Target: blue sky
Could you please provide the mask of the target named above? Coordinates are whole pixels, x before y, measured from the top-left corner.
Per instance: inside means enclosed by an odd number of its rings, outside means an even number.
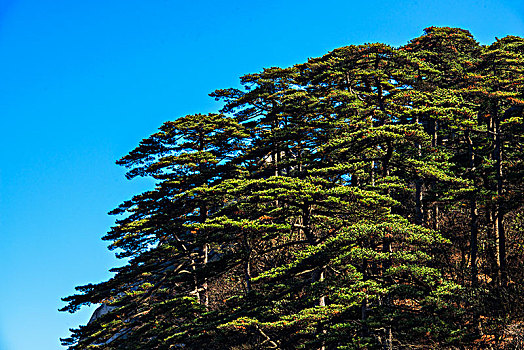
[[[72,1],[58,0],[0,0],[0,250],[0,350],[62,349],[57,338],[67,336],[70,328],[86,322],[93,309],[85,309],[73,315],[56,311],[64,305],[59,298],[72,294],[76,285],[98,282],[110,277],[107,269],[120,264],[100,239],[115,220],[106,214],[122,201],[152,185],[148,180],[127,181],[114,163],[165,122],[186,114],[215,112],[220,106],[207,94],[215,89],[237,86],[239,76],[273,66],[288,66],[323,54],[337,47],[368,42],[382,42],[398,46],[419,35],[427,26],[451,26],[469,29],[481,43],[487,44],[508,34],[524,36],[524,3],[520,1],[428,1],[418,1],[264,0],[241,1],[109,0]]]

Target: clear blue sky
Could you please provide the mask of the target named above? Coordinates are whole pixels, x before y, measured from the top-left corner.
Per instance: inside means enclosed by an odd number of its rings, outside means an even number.
[[[467,28],[485,45],[507,34],[524,36],[524,3],[520,0],[461,1],[311,0],[222,1],[134,0],[76,1],[54,0],[0,0],[0,272],[0,350],[36,350],[61,349],[58,338],[67,336],[69,329],[87,321],[93,309],[85,309],[73,315],[56,311],[64,305],[59,299],[74,292],[74,286],[108,279],[108,268],[119,264],[100,238],[115,220],[105,214],[122,201],[152,185],[146,181],[127,181],[114,161],[124,155],[165,121],[187,114],[217,111],[218,105],[207,94],[215,89],[236,86],[240,75],[260,71],[263,67],[292,65],[344,45],[378,41],[398,46],[419,35],[428,26],[449,26]]]

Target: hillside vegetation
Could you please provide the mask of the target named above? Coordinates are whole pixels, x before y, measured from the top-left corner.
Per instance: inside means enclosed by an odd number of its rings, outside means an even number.
[[[379,43],[344,47],[288,68],[275,67],[241,77],[242,89],[218,89],[210,95],[223,103],[223,109],[215,114],[186,116],[167,122],[117,163],[128,168],[127,178],[153,177],[157,186],[124,202],[110,214],[118,215],[115,226],[103,237],[126,263],[106,282],[77,287],[78,294],[64,298],[64,311],[74,312],[84,305],[103,303],[107,312],[61,341],[72,349],[370,349],[523,349],[524,341],[524,38],[509,36],[482,47],[466,29],[432,27],[400,49]]]

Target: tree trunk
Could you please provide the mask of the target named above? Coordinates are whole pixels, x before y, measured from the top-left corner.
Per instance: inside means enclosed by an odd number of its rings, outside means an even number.
[[[251,283],[251,278],[250,261],[248,257],[247,259],[244,263],[244,272],[245,284],[246,292],[248,293],[252,290]]]
[[[370,178],[371,186],[375,187],[375,162],[373,159],[371,162]]]
[[[368,318],[369,310],[368,298],[364,297],[362,301],[361,308],[361,336],[364,337],[368,337],[369,335],[369,329],[366,323]],[[365,259],[362,264],[362,268],[363,280],[367,280],[367,272],[366,274],[367,266],[367,262]]]
[[[436,202],[433,208],[433,224],[434,230],[438,231],[440,227],[439,222],[439,206]]]
[[[243,241],[245,253],[246,254],[243,266],[244,272],[244,277],[245,283],[246,293],[248,293],[252,290],[251,281],[251,268],[250,264],[251,252],[251,248],[249,245],[247,234],[245,231],[243,234]]]
[[[495,106],[493,115],[494,121],[495,149],[493,155],[496,165],[496,188],[497,198],[495,203],[494,232],[496,244],[496,252],[497,274],[498,281],[500,285],[505,285],[507,280],[506,267],[506,239],[503,225],[504,215],[501,205],[501,200],[503,192],[503,182],[502,159],[502,150],[503,146],[502,141],[502,134],[500,126],[500,119],[497,113],[496,106]]]
[[[388,320],[388,323],[384,326],[385,330],[385,338],[383,344],[383,350],[393,350],[392,343],[392,330],[390,320]],[[392,253],[391,238],[386,235],[383,240],[382,253]],[[388,312],[391,311],[391,299],[389,295],[386,295],[382,302],[384,307],[387,308]],[[382,273],[385,275],[387,271],[391,266],[391,259],[386,259],[383,264],[383,269]],[[394,282],[390,280],[392,279],[388,279],[390,284]]]
[[[205,307],[207,311],[209,307],[208,282],[207,276],[204,276],[201,281],[198,288],[199,292],[198,297],[200,301]],[[205,269],[208,261],[209,248],[206,242],[202,247],[202,262]],[[201,205],[199,211],[200,209],[200,215],[199,222],[204,223],[207,218],[208,210],[206,205]]]
[[[474,287],[478,284],[478,269],[477,265],[478,245],[478,213],[477,204],[474,196],[470,201],[470,253],[471,275],[471,282]]]
[[[302,231],[309,244],[313,246],[317,244],[317,240],[316,239],[311,231],[310,223],[311,209],[310,204],[306,202],[303,206],[302,218]],[[324,280],[324,268],[315,268],[311,273],[311,284]],[[326,305],[326,300],[325,296],[321,296],[319,299],[318,305],[322,307]],[[327,350],[327,346],[323,343],[319,350]],[[326,329],[322,330],[318,329],[323,333],[326,333]]]
[[[494,219],[494,226],[496,246],[496,254],[497,274],[499,285],[503,286],[506,285],[507,280],[506,265],[506,241],[505,232],[503,224],[503,216],[501,212],[500,208],[498,208],[496,215]]]
[[[209,311],[209,298],[208,285],[208,281],[207,277],[204,277],[204,281],[202,286],[203,290],[203,303],[207,311],[208,309]],[[203,262],[205,267],[207,265],[208,261],[209,247],[207,243],[205,243],[203,249],[204,247],[204,260]]]
[[[415,196],[415,223],[419,225],[422,225],[424,216],[423,213],[423,204],[422,199],[423,201],[422,186],[422,180],[418,178],[415,182],[416,191]]]
[[[473,286],[478,285],[478,264],[477,260],[478,254],[478,213],[476,195],[477,197],[477,191],[475,190],[472,195],[470,199],[470,255],[471,277],[471,282]],[[475,168],[475,155],[473,146],[473,142],[471,138],[470,132],[468,129],[465,134],[468,144],[468,149],[470,178],[475,179],[473,172]]]
[[[432,147],[436,147],[438,144],[438,120],[432,120],[432,138],[431,145]]]

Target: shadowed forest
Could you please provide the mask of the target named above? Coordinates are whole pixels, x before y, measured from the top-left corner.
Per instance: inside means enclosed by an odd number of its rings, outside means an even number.
[[[66,297],[63,311],[74,312],[84,305],[103,304],[88,324],[72,330],[70,337],[61,341],[71,349],[435,349],[524,349],[524,38],[507,35],[488,46],[480,45],[466,29],[431,27],[399,49],[379,43],[343,47],[288,68],[274,67],[241,77],[241,88],[219,89],[210,94],[224,105],[216,114],[188,115],[166,123],[116,163],[128,169],[127,178],[154,177],[157,186],[128,200],[110,213],[117,216],[115,225],[103,238],[125,263],[109,281],[77,287],[78,294]]]

